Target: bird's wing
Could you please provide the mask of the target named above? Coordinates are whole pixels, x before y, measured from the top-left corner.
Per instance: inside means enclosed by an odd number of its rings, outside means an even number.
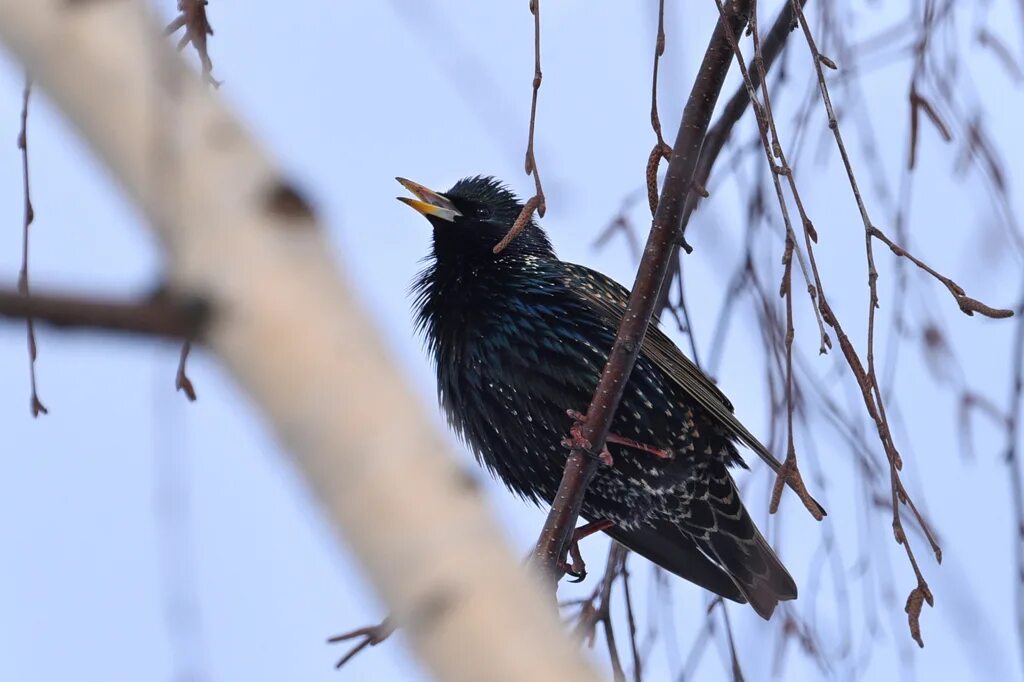
[[[777,474],[782,465],[767,449],[735,416],[732,404],[704,372],[685,356],[675,344],[658,328],[656,322],[649,327],[641,352],[667,374],[708,412],[740,440],[754,451]],[[584,266],[566,263],[566,284],[579,295],[611,325],[617,328],[620,323],[628,301],[629,290],[605,275]]]

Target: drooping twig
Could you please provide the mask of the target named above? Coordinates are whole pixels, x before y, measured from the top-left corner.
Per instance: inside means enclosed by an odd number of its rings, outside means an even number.
[[[546,202],[534,154],[536,119],[539,90],[542,80],[540,41],[540,0],[530,0],[529,8],[534,18],[534,56],[535,68],[532,86],[531,108],[527,148],[525,156],[525,173],[533,176],[535,184],[535,194],[527,201],[512,227],[502,240],[494,247],[493,252],[497,254],[504,250],[513,239],[525,229],[535,212],[542,218],[546,212]]]
[[[802,8],[796,6],[795,0],[791,0],[813,59],[823,105],[846,171],[848,180],[864,225],[869,294],[868,327],[866,358],[866,369],[826,302],[824,292],[819,290],[823,316],[836,332],[840,345],[861,390],[867,411],[875,423],[881,441],[889,461],[893,518],[892,525],[897,543],[903,546],[917,580],[917,586],[910,591],[905,608],[912,637],[923,647],[919,620],[923,603],[933,604],[933,596],[917,562],[904,530],[900,510],[901,504],[908,506],[924,532],[938,561],[941,561],[941,551],[902,483],[899,472],[902,467],[902,459],[894,444],[882,394],[875,370],[874,353],[875,312],[878,306],[877,281],[878,275],[874,262],[872,244],[874,228],[861,195],[832,104],[822,66],[833,68],[835,64],[822,56],[817,47]]]
[[[208,51],[207,37],[214,33],[207,16],[206,10],[209,0],[178,0],[179,15],[165,28],[165,35],[169,36],[184,28],[184,32],[177,45],[179,52],[191,44],[195,50],[201,63],[203,80],[216,88],[222,83],[212,76],[213,64]]]
[[[810,513],[820,520],[822,516],[818,505],[807,490],[797,463],[793,429],[793,413],[795,408],[793,390],[792,349],[794,335],[792,303],[792,261],[795,255],[799,256],[796,235],[791,221],[780,178],[787,178],[802,218],[805,233],[809,233],[810,220],[806,216],[776,128],[769,95],[757,27],[757,9],[755,0],[751,14],[750,29],[754,42],[754,65],[758,74],[763,101],[758,100],[755,86],[743,59],[736,34],[730,31],[725,34],[734,54],[756,115],[755,119],[786,231],[785,249],[783,257],[784,271],[779,293],[785,298],[786,312],[785,347],[786,362],[785,373],[785,392],[787,423],[787,455],[777,474],[769,508],[772,513],[777,511],[784,485],[789,485],[798,495]],[[819,320],[823,353],[830,342]],[[720,0],[714,0],[723,17],[726,9]],[[816,298],[813,288],[808,286],[812,305]],[[810,277],[801,261],[805,279]],[[814,255],[809,252],[812,263]]]
[[[664,140],[658,109],[657,96],[658,78],[660,58],[664,54],[665,46],[664,17],[664,0],[659,0],[658,11],[658,22],[654,56],[651,95],[651,124],[656,137],[656,141],[649,156],[646,171],[646,182],[651,215],[655,215],[659,199],[657,183],[657,173],[662,159],[668,161],[671,157],[672,149]]]
[[[731,61],[731,50],[725,36],[726,24],[737,34],[746,23],[750,2],[746,0],[735,0],[730,3],[727,17],[717,22],[684,112],[649,237],[619,330],[580,433],[599,453],[604,446],[611,422],[641,348],[667,270],[673,247],[680,239],[680,220],[685,199],[691,188],[704,137]],[[537,544],[535,558],[555,583],[558,579],[557,568],[565,554],[569,538],[579,514],[587,485],[596,471],[597,460],[577,447],[570,452],[558,492]]]
[[[186,340],[183,344],[180,352],[178,368],[176,372],[175,385],[176,390],[182,391],[190,402],[194,402],[197,398],[194,386],[187,374],[186,369],[187,361],[191,350],[192,344],[191,340]]]
[[[22,259],[18,282],[19,296],[29,297],[29,239],[30,227],[34,220],[34,210],[31,198],[29,172],[27,124],[32,84],[31,80],[26,73],[22,96],[22,107],[20,117],[20,130],[17,143],[21,153],[21,161],[23,180],[23,212]],[[37,357],[37,346],[33,318],[27,315],[26,320],[30,376],[30,408],[33,418],[49,412],[40,400],[38,395],[35,365]]]

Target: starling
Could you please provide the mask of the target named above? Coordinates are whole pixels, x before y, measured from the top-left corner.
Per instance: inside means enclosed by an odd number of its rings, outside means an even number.
[[[424,215],[433,227],[433,250],[412,288],[417,323],[436,370],[439,401],[449,423],[484,465],[514,492],[533,503],[553,503],[568,455],[564,441],[590,403],[628,300],[629,290],[597,271],[558,260],[546,234],[534,221],[499,254],[492,252],[524,208],[514,194],[492,177],[464,178],[443,194],[398,177],[399,182],[418,198],[399,198]],[[777,462],[734,416],[732,404],[656,325],[651,325],[611,427],[612,436],[584,499],[581,514],[621,544],[679,576],[728,599],[749,604],[767,620],[779,601],[797,598],[797,586],[744,507],[728,467],[746,467],[735,445],[741,441],[777,466]]]

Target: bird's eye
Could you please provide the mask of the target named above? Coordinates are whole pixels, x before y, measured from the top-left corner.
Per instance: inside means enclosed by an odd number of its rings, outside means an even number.
[[[474,209],[474,217],[481,220],[488,220],[491,216],[491,211],[488,207],[484,206],[480,206]]]

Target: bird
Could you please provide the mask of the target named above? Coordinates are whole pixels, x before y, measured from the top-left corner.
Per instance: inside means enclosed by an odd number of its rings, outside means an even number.
[[[573,439],[566,436],[578,429],[606,364],[630,291],[609,277],[588,267],[559,260],[545,231],[531,217],[524,230],[497,254],[494,250],[521,214],[524,204],[505,184],[488,175],[461,179],[443,193],[403,178],[396,178],[415,198],[397,197],[427,218],[433,229],[432,248],[411,287],[415,324],[436,372],[438,401],[450,428],[469,446],[478,462],[526,501],[550,505],[555,497]],[[624,546],[674,574],[731,601],[748,604],[767,621],[779,602],[797,598],[797,585],[744,506],[729,468],[747,467],[736,445],[745,444],[778,468],[778,462],[736,418],[733,406],[720,389],[652,322],[610,428],[612,434],[583,500],[581,515]]]

